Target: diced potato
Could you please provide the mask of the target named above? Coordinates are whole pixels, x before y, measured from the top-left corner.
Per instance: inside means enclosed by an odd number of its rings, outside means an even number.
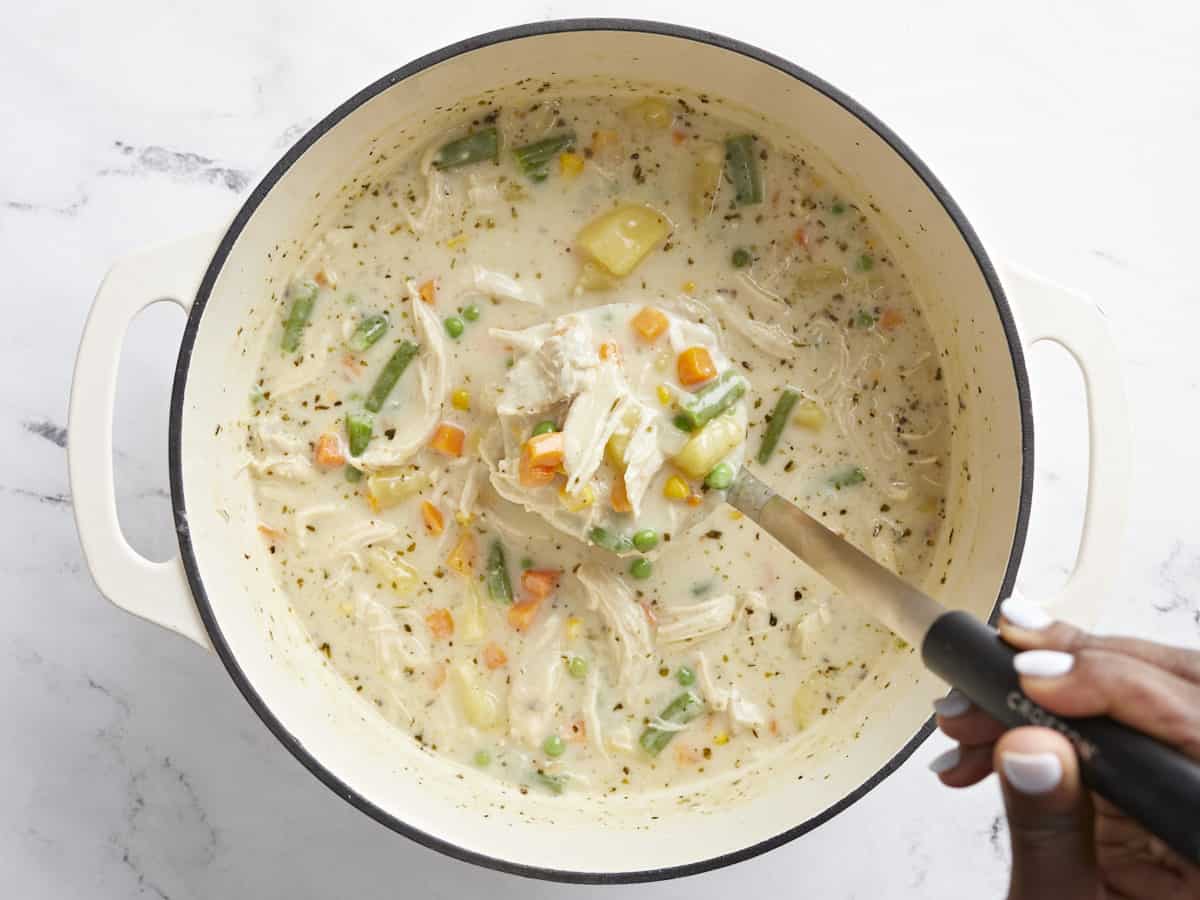
[[[793,698],[792,709],[794,723],[798,729],[803,729],[809,726],[827,710],[828,702],[826,695],[826,684],[823,678],[815,677],[798,688]]]
[[[804,266],[799,269],[797,276],[797,285],[802,290],[809,290],[832,287],[843,284],[847,279],[847,275],[844,269],[839,266],[813,264]]]
[[[591,292],[603,292],[615,289],[620,283],[618,279],[602,267],[592,261],[585,261],[582,267],[575,288],[576,293]]]
[[[624,111],[624,115],[631,121],[637,124],[657,129],[666,129],[670,127],[673,121],[674,117],[670,107],[666,102],[658,98],[645,98],[635,103]]]
[[[394,554],[379,548],[373,548],[366,552],[366,562],[370,571],[386,585],[391,587],[396,593],[403,596],[411,594],[416,590],[420,582],[417,570],[412,566]]]
[[[623,472],[626,466],[625,457],[632,436],[628,433],[616,432],[611,436],[606,444],[604,456],[606,461],[616,470]]]
[[[726,456],[744,440],[745,436],[742,426],[737,418],[729,414],[716,417],[692,436],[671,462],[692,479],[702,479]]]
[[[632,271],[651,250],[669,235],[672,225],[665,216],[650,206],[631,204],[616,208],[594,219],[582,229],[578,237],[578,245],[592,260],[614,275],[623,276]]]
[[[689,206],[693,218],[701,219],[706,217],[715,209],[723,175],[724,165],[724,149],[718,144],[705,144],[698,152],[694,160],[689,199]]]
[[[458,626],[457,633],[458,639],[467,644],[477,644],[483,641],[487,633],[487,625],[486,612],[481,593],[475,580],[467,581],[464,603],[457,617]]]
[[[467,720],[477,728],[488,729],[495,727],[500,722],[500,705],[496,696],[484,687],[473,664],[463,660],[451,667],[450,675],[459,704]]]
[[[429,478],[425,473],[411,467],[378,469],[368,476],[367,483],[369,501],[375,510],[386,509],[397,505],[407,499],[427,489],[431,483]]]
[[[794,414],[794,422],[798,425],[807,429],[815,431],[820,430],[825,424],[826,416],[822,408],[815,401],[805,400],[798,405]]]

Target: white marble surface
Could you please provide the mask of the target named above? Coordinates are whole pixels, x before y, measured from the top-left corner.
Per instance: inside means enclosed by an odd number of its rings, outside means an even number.
[[[114,610],[98,595],[82,563],[74,529],[62,446],[72,356],[95,287],[111,260],[150,242],[221,224],[256,178],[306,126],[364,84],[413,57],[471,33],[532,19],[601,13],[683,21],[733,35],[790,57],[847,90],[900,132],[941,176],[997,251],[1098,298],[1115,326],[1126,370],[1136,432],[1134,495],[1121,575],[1102,599],[1104,628],[1200,644],[1200,538],[1196,532],[1198,428],[1196,226],[1200,124],[1200,8],[1191,3],[1012,0],[998,7],[955,2],[695,5],[669,0],[597,3],[460,1],[447,16],[437,4],[209,0],[188,6],[140,0],[78,5],[52,2],[6,6],[6,46],[0,57],[0,254],[6,327],[0,330],[0,418],[6,461],[0,472],[0,678],[4,731],[0,754],[0,876],[7,896],[26,898],[391,897],[584,897],[602,891],[529,882],[468,867],[411,844],[367,820],[316,782],[267,734],[214,658],[185,641]],[[620,890],[635,897],[801,896],[846,898],[998,896],[1006,880],[1006,842],[994,784],[955,794],[940,788],[923,765],[944,743],[934,737],[903,769],[842,816],[796,843],[748,863],[685,881]],[[118,411],[116,464],[125,527],[135,545],[162,559],[172,553],[164,461],[168,382],[182,319],[161,306],[139,319],[125,351]],[[1063,578],[1082,505],[1082,431],[1077,378],[1061,356],[1041,351],[1032,359],[1040,430],[1037,494],[1023,585],[1035,596]]]

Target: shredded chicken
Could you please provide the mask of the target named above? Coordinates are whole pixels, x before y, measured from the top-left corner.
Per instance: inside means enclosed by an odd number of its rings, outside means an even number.
[[[779,326],[752,319],[742,307],[719,292],[715,292],[707,299],[727,326],[738,332],[755,347],[763,352],[780,359],[791,359],[796,353],[796,342]]]
[[[405,411],[405,415],[398,418],[395,438],[388,440],[374,440],[360,459],[361,468],[369,470],[401,465],[426,444],[441,418],[448,383],[445,342],[441,325],[429,304],[422,302],[416,284],[410,281],[407,285],[416,337],[421,346],[416,366],[420,392],[421,408],[419,412]]]
[[[615,685],[620,692],[634,692],[645,676],[653,660],[653,643],[649,623],[643,610],[634,600],[633,592],[621,578],[593,563],[584,563],[574,574],[586,593],[587,609],[598,611],[605,623]]]
[[[336,556],[349,558],[361,569],[366,567],[361,552],[372,546],[392,540],[399,532],[399,528],[392,523],[376,520],[368,520],[358,524],[347,531],[332,549]]]
[[[556,699],[565,668],[562,663],[559,644],[563,631],[563,616],[557,612],[544,617],[528,635],[523,651],[515,663],[509,697],[509,726],[511,735],[529,747],[538,747],[552,730],[552,721],[556,711]]]
[[[568,477],[566,488],[567,493],[575,493],[592,479],[603,458],[605,445],[620,423],[622,410],[630,388],[614,362],[605,362],[599,367],[593,384],[578,394],[572,403],[563,427],[565,443],[565,467]]]
[[[505,274],[489,269],[477,264],[472,264],[473,283],[477,289],[491,296],[510,299],[542,307],[545,302],[542,292],[536,285],[521,282]]]
[[[310,451],[306,442],[288,429],[277,417],[256,419],[250,430],[248,444],[251,457],[244,466],[256,476],[282,479],[307,483],[316,473],[309,457]]]
[[[765,724],[766,716],[758,706],[744,697],[736,687],[718,688],[713,678],[708,660],[703,651],[696,654],[695,672],[704,697],[710,709],[726,715],[731,733],[736,734],[740,728],[752,728]]]
[[[365,624],[373,642],[380,666],[389,679],[400,679],[405,666],[417,668],[428,666],[432,661],[429,648],[422,637],[426,630],[418,614],[410,609],[397,609],[393,612],[384,604],[364,591],[356,595],[356,618]]]
[[[663,466],[665,459],[661,444],[657,418],[653,410],[633,397],[627,397],[624,403],[623,420],[634,420],[628,445],[625,452],[625,466],[624,478],[627,497],[632,507],[635,518],[641,515],[642,502],[654,477]]]
[[[671,643],[683,641],[691,641],[714,634],[729,626],[733,622],[738,604],[733,594],[722,594],[685,606],[673,607],[667,610],[659,624],[657,635],[659,642]]]

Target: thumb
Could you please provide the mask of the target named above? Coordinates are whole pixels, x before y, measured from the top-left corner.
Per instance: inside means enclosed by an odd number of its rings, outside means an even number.
[[[1082,785],[1075,753],[1066,738],[1046,728],[1024,727],[1011,730],[998,740],[994,749],[994,769],[1000,776],[1009,824],[1013,859],[1009,899],[1018,900],[1093,900],[1101,894],[1095,858],[1090,797]]]

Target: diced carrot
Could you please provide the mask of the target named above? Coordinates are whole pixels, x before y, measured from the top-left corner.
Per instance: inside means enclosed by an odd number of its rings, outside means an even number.
[[[610,147],[615,148],[620,142],[620,135],[616,130],[608,129],[602,129],[593,132],[590,148],[594,154],[602,151]]]
[[[424,524],[429,533],[433,535],[441,535],[444,529],[444,519],[440,510],[434,505],[427,501],[422,501],[421,506],[421,511]]]
[[[346,458],[342,450],[341,441],[337,435],[332,433],[322,433],[319,438],[315,447],[314,456],[317,465],[326,468],[335,468],[346,464]]]
[[[565,458],[565,438],[563,432],[549,432],[531,437],[523,447],[519,465],[519,481],[524,486],[538,486],[548,484],[553,480],[557,470]]]
[[[509,607],[507,615],[508,622],[515,630],[523,632],[531,625],[544,599],[532,597],[515,603]]]
[[[613,481],[610,496],[610,502],[614,511],[621,513],[627,513],[633,511],[627,492],[627,488],[623,474],[618,473]]]
[[[257,530],[266,538],[273,541],[281,540],[286,536],[284,532],[262,523],[257,526]]]
[[[702,505],[703,500],[701,496],[697,494],[691,494],[686,499],[687,505],[694,507]]]
[[[529,597],[543,600],[555,590],[562,574],[560,570],[540,569],[530,569],[524,571],[521,576],[521,585],[523,590]]]
[[[323,269],[315,274],[314,281],[319,285],[326,287],[330,287],[334,285],[326,271]]]
[[[443,422],[437,428],[430,442],[431,448],[449,457],[461,457],[465,440],[465,431],[457,426]]]
[[[778,719],[772,718],[769,723],[769,730],[772,735],[778,735],[779,731]]]
[[[803,227],[798,227],[794,234],[794,238],[797,244],[803,246],[807,246],[808,238],[806,231]]]
[[[449,568],[463,576],[469,576],[472,572],[477,553],[477,546],[474,536],[471,532],[464,529],[460,533],[458,541],[447,558],[446,563]]]
[[[706,348],[698,346],[686,349],[679,356],[677,362],[677,371],[679,382],[686,387],[702,383],[711,379],[718,373]]]
[[[445,683],[447,679],[447,666],[443,663],[439,662],[431,669],[430,679],[431,685],[434,690],[440,689]]]
[[[685,141],[687,137],[686,133],[680,130],[675,130],[672,134],[673,142],[677,145],[681,144]]]
[[[903,313],[893,307],[889,307],[884,309],[880,317],[879,322],[880,328],[885,331],[891,331],[904,323],[905,319]]]
[[[353,354],[347,352],[342,359],[342,365],[348,375],[352,378],[357,379],[361,374],[365,362]]]
[[[491,670],[504,666],[507,662],[507,656],[505,652],[501,647],[494,643],[488,643],[483,650],[483,660],[486,667]]]
[[[601,360],[612,360],[619,363],[621,358],[619,348],[614,342],[607,341],[600,344],[598,350],[598,354]]]
[[[639,603],[648,622],[653,626],[657,625],[657,617],[653,609],[647,601],[643,599]]]
[[[641,338],[648,342],[654,341],[667,329],[669,322],[667,316],[655,307],[644,307],[631,319],[631,325]]]
[[[437,293],[437,283],[435,279],[430,279],[419,285],[418,291],[422,300],[428,304],[432,304],[435,302]]]
[[[442,608],[437,608],[426,614],[425,621],[431,633],[435,638],[444,639],[452,636],[454,629],[453,617],[448,609]]]

